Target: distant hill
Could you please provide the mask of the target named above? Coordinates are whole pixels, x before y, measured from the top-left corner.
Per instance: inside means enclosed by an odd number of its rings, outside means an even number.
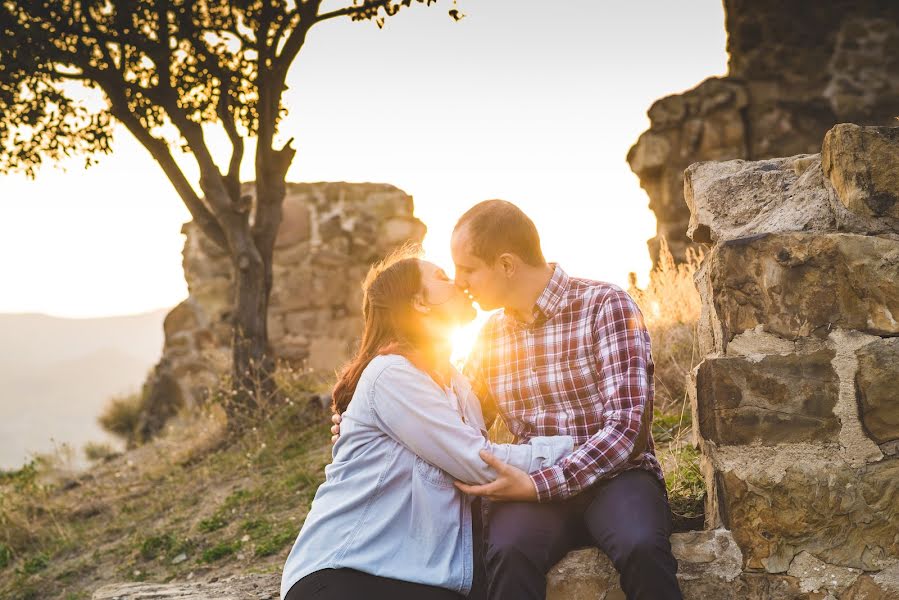
[[[70,443],[78,452],[86,441],[111,439],[96,425],[96,418],[110,396],[138,390],[148,371],[158,361],[163,345],[163,322],[169,308],[142,314],[105,318],[69,319],[37,314],[0,314],[0,469],[20,466],[30,453],[51,451],[56,443]]]

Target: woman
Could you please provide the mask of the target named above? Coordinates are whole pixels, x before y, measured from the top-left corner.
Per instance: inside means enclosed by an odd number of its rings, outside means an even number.
[[[494,480],[497,474],[478,457],[483,448],[522,470],[533,471],[549,466],[573,450],[570,436],[536,438],[526,445],[499,445],[487,441],[480,405],[467,382],[450,364],[449,332],[474,318],[475,312],[469,300],[436,265],[407,255],[409,251],[372,268],[363,286],[364,331],[359,351],[342,372],[333,393],[335,411],[342,413],[341,434],[333,449],[333,462],[325,468],[326,479],[317,492],[308,515],[284,567],[280,597],[285,600],[354,598],[435,600],[464,598],[472,588],[473,554],[470,499],[453,486],[454,480],[481,484]]]

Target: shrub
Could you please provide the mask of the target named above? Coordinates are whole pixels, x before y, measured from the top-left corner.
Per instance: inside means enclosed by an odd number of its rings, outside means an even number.
[[[110,399],[102,413],[98,418],[98,422],[103,429],[123,439],[129,446],[133,446],[135,442],[135,436],[140,419],[143,402],[142,396],[139,392],[134,394],[117,396]]]
[[[84,455],[90,462],[103,461],[107,461],[120,455],[121,454],[108,443],[94,442],[87,442],[83,448]]]

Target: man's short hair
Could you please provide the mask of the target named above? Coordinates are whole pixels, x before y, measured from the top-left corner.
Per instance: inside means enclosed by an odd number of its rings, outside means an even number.
[[[493,199],[478,203],[461,216],[454,229],[454,233],[463,227],[467,229],[471,246],[471,253],[489,265],[493,265],[498,257],[505,252],[517,255],[527,264],[534,266],[542,266],[546,264],[541,248],[539,235],[533,222],[520,208],[508,201]]]

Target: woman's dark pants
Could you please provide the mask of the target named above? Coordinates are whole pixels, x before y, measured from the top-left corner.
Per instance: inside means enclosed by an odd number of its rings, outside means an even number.
[[[464,597],[447,589],[381,577],[350,569],[323,569],[306,576],[293,585],[284,600],[353,600],[357,599],[372,600],[464,600]]]

